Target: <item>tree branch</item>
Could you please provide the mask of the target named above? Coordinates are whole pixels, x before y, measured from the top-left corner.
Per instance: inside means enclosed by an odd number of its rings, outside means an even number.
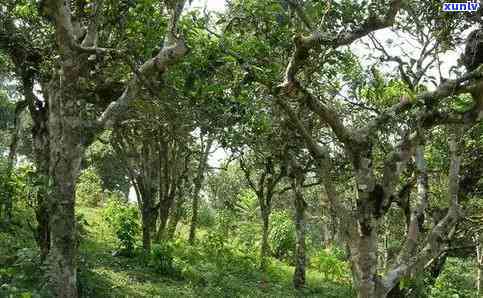
[[[110,104],[97,120],[97,124],[99,127],[110,128],[118,121],[120,117],[127,108],[129,103],[137,97],[141,90],[141,77],[148,77],[157,72],[162,74],[166,72],[169,67],[174,64],[186,54],[188,53],[189,49],[183,39],[175,39],[171,45],[165,45],[155,57],[150,59],[143,64],[139,70],[139,76],[134,76],[127,85],[122,95],[115,101]],[[178,20],[185,1],[182,0],[177,2],[170,21],[172,23]],[[172,30],[175,30],[175,26],[166,33],[165,39],[169,41],[172,39]]]
[[[391,26],[395,19],[395,17],[401,6],[402,0],[393,0],[386,15],[382,18],[372,15],[357,29],[351,32],[345,32],[335,37],[328,33],[324,34],[320,32],[316,31],[308,36],[296,35],[294,38],[295,50],[286,69],[284,82],[279,86],[286,91],[286,93],[291,93],[291,90],[298,86],[294,86],[296,79],[295,77],[310,56],[309,51],[317,46],[328,46],[334,48],[349,44],[373,31]]]

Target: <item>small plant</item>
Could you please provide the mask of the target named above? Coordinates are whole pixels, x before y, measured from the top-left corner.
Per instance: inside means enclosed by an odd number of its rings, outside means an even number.
[[[287,259],[291,259],[294,253],[295,241],[295,227],[292,219],[289,213],[285,211],[278,212],[274,212],[272,216],[272,226],[269,238],[271,248],[275,257],[281,260]]]
[[[170,275],[175,273],[174,258],[173,254],[174,250],[172,244],[169,242],[163,242],[165,243],[153,245],[151,252],[150,257],[149,263],[151,267],[155,269],[155,271],[161,274]]]
[[[81,214],[76,214],[76,238],[79,244],[86,239],[88,235],[88,231],[87,229],[88,223],[85,217],[85,215]]]
[[[139,232],[138,211],[134,206],[130,206],[129,203],[122,202],[112,197],[107,203],[104,211],[104,215],[109,226],[113,230],[117,237],[122,250],[122,255],[131,256],[134,250],[136,238]]]
[[[325,280],[329,281],[338,282],[350,282],[350,272],[348,262],[341,260],[341,251],[335,248],[327,248],[318,252],[316,256],[311,259],[311,266],[321,272]]]

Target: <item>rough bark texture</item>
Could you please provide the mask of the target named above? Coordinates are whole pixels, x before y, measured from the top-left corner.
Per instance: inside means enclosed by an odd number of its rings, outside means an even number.
[[[483,296],[483,233],[481,233],[476,235],[477,247],[476,245],[477,259],[477,295],[478,297]]]
[[[83,41],[79,44],[77,35],[74,29],[69,1],[55,0],[46,0],[43,6],[43,13],[54,21],[56,42],[60,57],[59,62],[60,68],[55,70],[47,90],[49,99],[49,116],[48,125],[50,148],[49,172],[50,176],[49,185],[52,191],[49,197],[49,202],[51,237],[52,244],[48,259],[50,280],[55,297],[77,297],[76,254],[77,250],[75,208],[75,189],[76,181],[80,171],[80,166],[85,147],[93,140],[93,133],[86,134],[85,128],[93,126],[86,123],[82,112],[86,102],[80,95],[82,91],[78,83],[82,75],[82,70],[89,55],[103,53],[105,49],[96,48],[97,31],[96,24],[98,10],[96,5]],[[106,127],[112,126],[127,109],[128,103],[133,100],[140,91],[140,80],[135,76],[128,84],[123,94],[106,109],[95,123],[98,131]],[[153,58],[147,61],[141,68],[139,72],[143,75],[149,75],[162,73],[188,51],[183,41],[177,40],[176,45],[165,47]],[[172,9],[172,25],[173,32],[185,1],[175,1],[176,7]]]
[[[295,269],[293,277],[293,283],[295,288],[298,289],[304,287],[306,278],[305,277],[306,258],[305,247],[306,247],[305,242],[306,227],[305,216],[305,212],[307,205],[304,199],[303,194],[302,185],[303,187],[303,175],[299,172],[294,179],[293,177],[292,185],[294,192],[295,218],[296,239],[295,260]]]
[[[50,240],[50,224],[49,226],[50,219],[49,212],[47,204],[48,200],[47,194],[45,190],[37,192],[37,205],[35,209],[35,214],[37,222],[36,233],[35,238],[38,245],[40,249],[41,260],[44,261],[47,257],[50,250],[51,241]]]
[[[262,223],[262,239],[261,243],[260,260],[260,269],[265,270],[267,266],[267,257],[270,251],[268,240],[269,234],[269,229],[270,211],[266,209],[262,209],[261,211]]]
[[[162,205],[159,210],[159,225],[156,237],[156,241],[160,241],[165,237],[166,229],[167,224],[170,212],[172,206],[174,201],[174,197],[171,197],[166,199]]]
[[[151,248],[151,240],[153,224],[153,217],[154,217],[151,213],[145,212],[141,212],[142,216],[142,238],[143,248],[144,250],[149,252]]]
[[[194,188],[192,206],[192,216],[189,234],[189,238],[188,240],[190,244],[193,244],[195,240],[198,217],[199,198],[202,185],[205,175],[208,158],[211,147],[213,143],[213,139],[209,137],[200,154],[199,162],[197,172],[194,183]]]
[[[154,203],[154,194],[150,191],[149,194],[145,191],[141,191],[142,201],[143,201],[141,209],[142,223],[142,229],[143,249],[146,251],[150,251],[151,247],[152,237],[155,226],[156,219],[157,213],[153,203]]]
[[[75,208],[75,184],[80,171],[81,160],[84,149],[81,142],[82,134],[81,122],[78,117],[81,107],[75,96],[77,88],[78,68],[70,55],[66,54],[64,60],[63,74],[58,78],[58,82],[52,81],[49,87],[49,100],[50,165],[49,169],[50,177],[49,184],[52,188],[49,198],[50,223],[52,244],[48,260],[50,270],[49,275],[55,295],[59,297],[78,297],[77,289],[76,254],[77,250]]]
[[[173,239],[177,229],[178,224],[182,217],[184,212],[184,206],[183,208],[184,203],[184,199],[180,198],[179,197],[176,201],[176,205],[171,215],[168,223],[167,234],[167,238],[169,239]]]

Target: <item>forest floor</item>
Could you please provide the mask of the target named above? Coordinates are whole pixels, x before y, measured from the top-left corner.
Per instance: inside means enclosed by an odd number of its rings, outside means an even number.
[[[82,208],[78,212],[83,215],[86,226],[86,237],[81,241],[79,278],[80,282],[81,296],[86,297],[349,297],[353,295],[349,285],[343,284],[328,283],[319,272],[309,270],[307,276],[307,287],[300,291],[294,290],[292,284],[293,267],[278,261],[272,261],[265,273],[255,272],[246,266],[241,258],[239,267],[236,258],[227,265],[214,264],[205,259],[194,261],[188,261],[184,263],[190,274],[161,274],[152,268],[148,267],[137,257],[129,257],[112,256],[116,248],[115,239],[102,218],[100,209],[88,208]]]
[[[136,250],[132,257],[115,256],[114,252],[118,250],[117,239],[108,225],[102,208],[79,207],[78,214],[83,218],[79,221],[80,235],[78,281],[81,298],[140,297],[323,297],[345,298],[355,297],[348,274],[335,273],[340,277],[327,276],[312,264],[308,267],[306,288],[298,291],[293,289],[292,282],[294,267],[273,258],[264,273],[257,268],[258,261],[257,257],[258,247],[251,249],[240,249],[227,243],[224,248],[217,245],[221,242],[211,238],[206,228],[200,228],[198,236],[201,240],[193,246],[186,244],[184,230],[177,236],[170,252],[173,261],[171,265],[167,266],[158,245],[153,245],[152,253],[146,256],[141,249]],[[9,231],[0,230],[0,298],[37,298],[50,297],[44,278],[45,267],[41,265],[39,255],[28,222],[32,221],[33,217],[28,208],[19,209],[18,220]],[[461,297],[476,298],[474,287],[475,265],[472,260],[461,260],[457,258],[449,258],[444,271],[431,288],[423,287],[420,297],[436,297],[440,298]],[[333,272],[337,262],[326,262],[321,268],[325,268],[325,274]],[[166,271],[166,267],[174,268]],[[219,235],[212,231],[212,235]]]

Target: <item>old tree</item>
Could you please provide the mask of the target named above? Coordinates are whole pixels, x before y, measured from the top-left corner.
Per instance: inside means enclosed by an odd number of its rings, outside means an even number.
[[[270,233],[280,236],[270,225],[272,213],[285,209],[294,210],[294,287],[305,288],[309,248],[306,238],[312,224],[310,218],[327,213],[334,226],[331,239],[345,249],[352,279],[351,284],[358,297],[403,297],[417,294],[406,282],[427,271],[437,278],[457,245],[472,250],[465,255],[477,255],[477,286],[481,294],[483,282],[481,211],[483,88],[483,38],[480,13],[443,13],[440,1],[390,0],[355,1],[243,0],[228,1],[221,12],[198,11],[182,0],[147,1],[81,0],[0,0],[0,88],[13,83],[18,94],[6,100],[0,92],[0,144],[8,149],[0,157],[7,161],[0,180],[0,219],[3,227],[15,226],[13,210],[17,196],[12,187],[18,166],[17,155],[34,164],[37,187],[32,205],[37,223],[33,230],[52,294],[59,298],[79,296],[77,272],[79,234],[76,221],[76,187],[80,173],[88,166],[100,168],[91,148],[110,148],[112,157],[102,178],[125,192],[132,184],[140,211],[143,253],[150,254],[152,242],[161,245],[174,239],[178,226],[188,222],[188,243],[196,249],[197,239],[204,239],[202,213],[208,201],[222,200],[208,208],[210,212],[235,214],[232,226],[256,210],[260,252],[257,270],[266,271],[271,252]],[[210,155],[215,148],[226,148],[227,162],[218,169],[210,167]],[[218,184],[211,189],[228,190],[221,196],[205,186],[205,179]],[[309,202],[311,192],[319,203]],[[215,241],[210,231],[207,242]],[[309,242],[317,250],[316,240]]]

